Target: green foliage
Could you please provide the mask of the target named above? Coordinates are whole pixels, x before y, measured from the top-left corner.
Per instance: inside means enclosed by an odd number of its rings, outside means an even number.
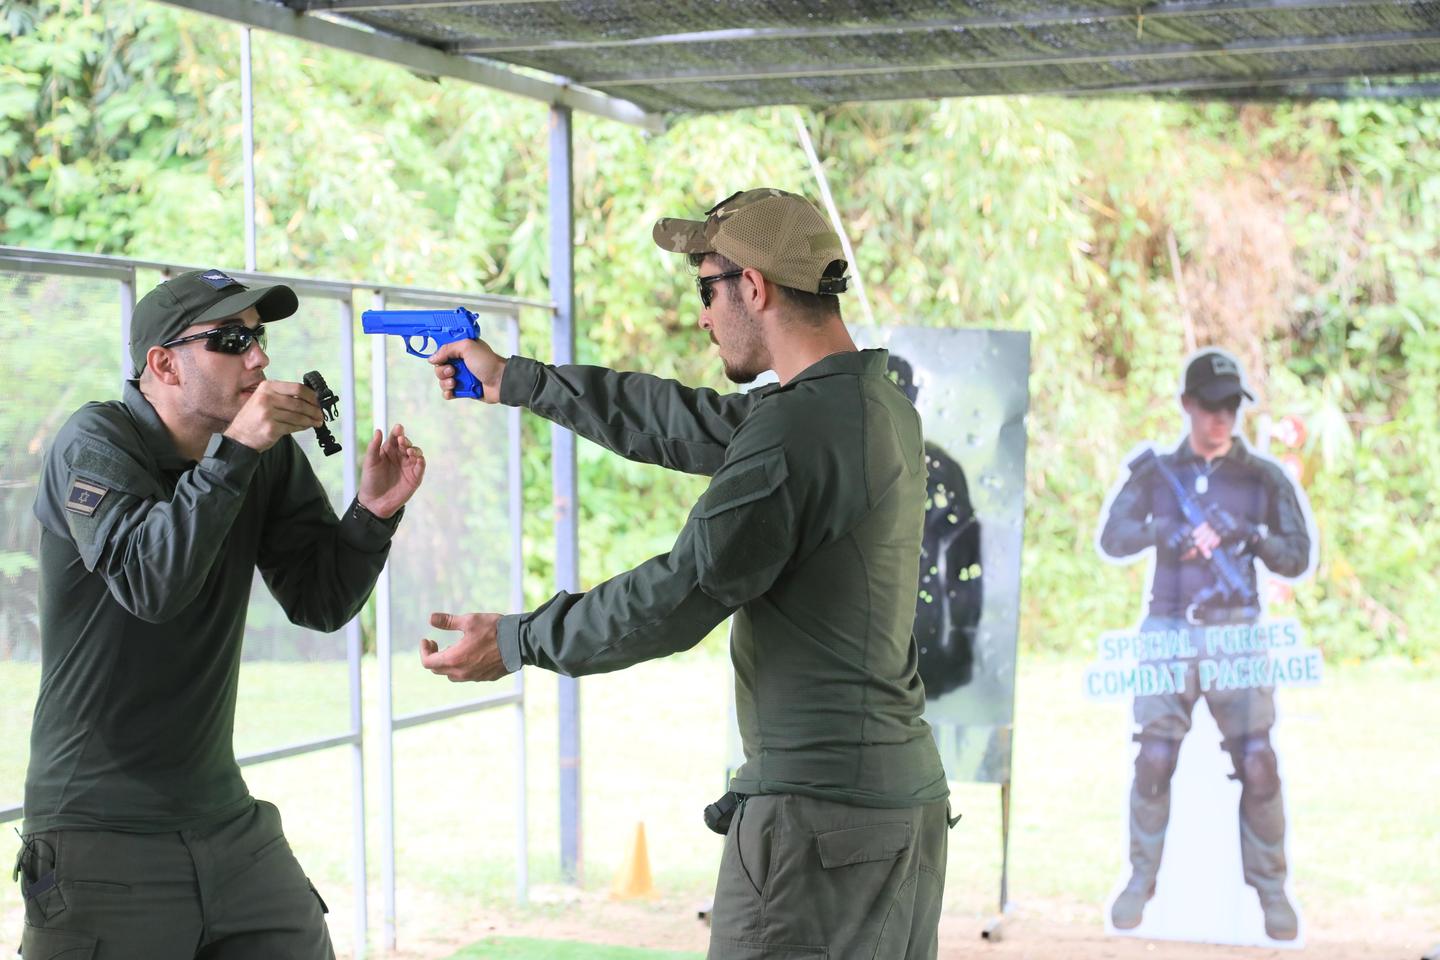
[[[1243,357],[1260,389],[1263,413],[1304,416],[1310,432],[1300,456],[1321,536],[1320,569],[1294,596],[1299,614],[1331,658],[1436,655],[1440,537],[1428,496],[1440,478],[1440,435],[1435,428],[1440,377],[1440,104],[1361,102],[1256,107],[1139,100],[992,99],[836,106],[814,114],[781,107],[679,119],[662,137],[582,115],[575,119],[578,358],[723,387],[696,322],[688,271],[649,241],[656,216],[698,211],[737,188],[764,183],[816,194],[795,130],[797,117],[814,133],[879,324],[1022,328],[1033,335],[1022,641],[1029,649],[1082,650],[1099,631],[1136,620],[1144,570],[1100,565],[1093,542],[1098,515],[1128,450],[1141,440],[1175,441],[1182,430],[1174,398],[1180,361],[1193,343],[1225,345]],[[257,32],[255,47],[259,262],[263,269],[548,298],[547,115],[543,106]],[[243,262],[236,27],[150,3],[0,2],[0,242],[234,266]],[[629,464],[582,444],[582,573],[592,583],[667,548],[703,481]],[[527,589],[532,603],[550,592],[549,427],[526,418]],[[550,355],[547,315],[529,312],[520,351]],[[866,322],[853,298],[847,318]]]

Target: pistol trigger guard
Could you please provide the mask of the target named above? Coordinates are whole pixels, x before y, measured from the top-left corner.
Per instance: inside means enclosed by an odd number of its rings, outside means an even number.
[[[427,359],[437,351],[439,346],[429,334],[417,333],[405,337],[405,343],[407,352],[414,356]],[[415,346],[415,341],[419,341],[420,346]],[[426,352],[427,345],[431,348]]]

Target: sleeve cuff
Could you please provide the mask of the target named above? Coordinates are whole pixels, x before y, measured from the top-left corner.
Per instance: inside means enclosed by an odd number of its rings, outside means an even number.
[[[512,406],[526,406],[534,394],[540,378],[543,365],[532,359],[519,356],[512,356],[507,360],[501,387],[499,400],[501,404]]]
[[[227,437],[221,432],[212,435],[203,455],[197,466],[225,486],[237,492],[246,488],[257,467],[261,456],[259,452]]]
[[[498,648],[505,666],[511,674],[520,670],[524,664],[521,652],[520,633],[523,623],[523,615],[517,614],[501,616],[497,628]]]
[[[379,518],[361,505],[357,497],[351,504],[340,523],[340,534],[343,541],[356,550],[373,553],[381,551],[387,547],[404,513],[403,507],[389,518]]]

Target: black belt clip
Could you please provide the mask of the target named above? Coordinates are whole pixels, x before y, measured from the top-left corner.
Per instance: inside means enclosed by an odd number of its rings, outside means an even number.
[[[716,801],[706,806],[703,815],[706,826],[712,831],[722,836],[727,835],[735,811],[745,796],[731,791],[726,793]]]

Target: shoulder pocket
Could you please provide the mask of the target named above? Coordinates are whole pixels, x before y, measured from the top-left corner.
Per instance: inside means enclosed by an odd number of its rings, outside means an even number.
[[[786,480],[789,474],[783,451],[777,447],[752,455],[743,461],[722,470],[722,475],[715,480],[697,505],[695,516],[700,519],[709,519],[725,512],[770,495]]]
[[[794,551],[792,506],[783,485],[789,476],[783,451],[773,447],[738,462],[725,465],[694,509],[691,520],[697,532],[696,558],[701,590],[714,599],[735,608],[768,590]]]

